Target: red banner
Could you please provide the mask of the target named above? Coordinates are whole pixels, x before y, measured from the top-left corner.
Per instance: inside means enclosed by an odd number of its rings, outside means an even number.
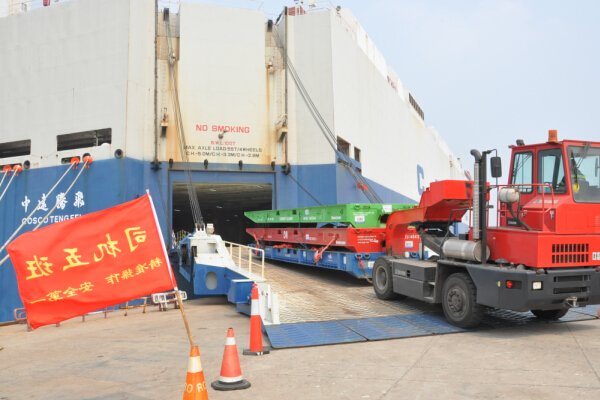
[[[41,229],[23,234],[11,243],[7,248],[16,272],[20,295],[26,309],[28,321],[33,328],[58,322],[153,293],[171,290],[176,286],[151,200],[149,194],[140,198],[115,207],[51,225]]]

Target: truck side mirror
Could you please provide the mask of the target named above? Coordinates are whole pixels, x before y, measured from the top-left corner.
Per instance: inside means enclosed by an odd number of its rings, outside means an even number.
[[[498,178],[502,176],[502,172],[501,159],[500,157],[491,157],[490,160],[491,172],[491,176],[494,178]]]
[[[600,168],[599,161],[599,160],[597,157],[595,160],[595,177],[598,177],[598,172]]]

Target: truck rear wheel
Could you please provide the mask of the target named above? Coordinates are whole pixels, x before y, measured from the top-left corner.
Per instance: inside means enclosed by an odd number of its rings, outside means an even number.
[[[397,298],[399,295],[393,292],[393,284],[392,271],[391,267],[385,259],[380,258],[375,261],[372,272],[372,278],[374,290],[378,298],[385,300],[391,300]]]
[[[471,278],[467,273],[456,273],[447,278],[443,286],[442,295],[442,304],[445,316],[452,325],[462,328],[472,328],[480,324],[483,317],[484,310],[484,306],[476,303],[476,287]]]
[[[548,320],[555,320],[563,317],[568,313],[569,309],[567,308],[568,309],[548,310],[531,310],[532,313],[538,318]]]

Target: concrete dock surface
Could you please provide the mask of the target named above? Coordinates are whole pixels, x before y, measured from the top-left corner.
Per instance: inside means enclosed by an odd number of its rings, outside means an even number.
[[[195,343],[199,348],[210,399],[534,399],[600,399],[600,320],[551,324],[544,324],[462,333],[316,347],[275,350],[264,356],[242,356],[242,349],[248,348],[250,319],[237,311],[224,297],[191,300],[184,303]],[[109,314],[107,319],[101,314],[69,320],[59,327],[47,326],[28,333],[25,324],[0,327],[0,400],[35,399],[84,399],[103,400],[182,399],[190,348],[180,311],[171,307],[168,312],[159,312],[157,307],[149,307],[144,314],[140,308],[130,310],[127,317],[122,309]],[[227,328],[234,328],[243,377],[253,384],[248,390],[221,392],[212,389],[209,384],[219,378]]]

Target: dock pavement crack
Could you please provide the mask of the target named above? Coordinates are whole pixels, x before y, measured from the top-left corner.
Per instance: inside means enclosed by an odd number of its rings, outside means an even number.
[[[400,378],[395,381],[381,397],[379,397],[379,400],[383,399],[388,394],[390,390],[396,386],[421,360],[428,352],[431,348],[431,345],[434,340],[436,340],[438,335],[433,335],[426,345],[426,348],[421,355],[417,358],[413,364],[409,366],[403,374],[402,374]]]
[[[568,322],[565,324],[570,333],[582,354],[585,358],[588,364],[596,376],[599,382],[600,382],[600,377],[597,372],[594,368],[589,359],[584,351],[581,347],[577,339],[570,328],[570,326]]]

